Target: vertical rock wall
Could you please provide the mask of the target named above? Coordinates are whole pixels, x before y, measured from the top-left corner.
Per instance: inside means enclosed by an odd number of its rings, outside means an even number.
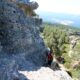
[[[33,68],[30,67],[37,65],[38,66],[43,65],[43,64],[45,61],[45,56],[44,52],[45,48],[42,38],[39,35],[39,29],[36,28],[38,27],[35,23],[34,25],[35,21],[35,20],[29,17],[26,17],[26,16],[23,11],[19,9],[16,5],[16,4],[13,3],[9,0],[0,0],[0,66],[1,64],[0,69],[0,80],[17,80],[13,78],[19,77],[18,78],[20,79],[18,80],[25,80],[25,78],[23,78],[23,76],[18,73],[18,70],[25,69],[29,70]]]

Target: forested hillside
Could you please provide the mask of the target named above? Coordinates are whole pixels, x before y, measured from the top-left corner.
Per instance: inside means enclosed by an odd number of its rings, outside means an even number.
[[[64,58],[65,62],[63,64],[68,70],[69,71],[71,72],[73,78],[78,78],[76,79],[80,80],[80,73],[79,75],[80,71],[80,33],[79,35],[80,30],[79,28],[75,28],[75,27],[68,26],[57,24],[44,23],[43,26],[43,30],[41,34],[41,36],[42,36],[47,47],[51,47],[49,48],[53,51],[53,55],[57,56],[56,57],[56,58],[62,56]]]

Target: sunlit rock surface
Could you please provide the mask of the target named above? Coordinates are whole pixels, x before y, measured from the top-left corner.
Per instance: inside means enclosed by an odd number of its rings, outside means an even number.
[[[28,77],[29,80],[72,80],[70,76],[64,71],[57,70],[59,71],[54,71],[47,67],[45,68],[46,67],[41,67],[40,69],[33,71],[27,72],[29,71],[19,71],[19,73],[21,73]]]

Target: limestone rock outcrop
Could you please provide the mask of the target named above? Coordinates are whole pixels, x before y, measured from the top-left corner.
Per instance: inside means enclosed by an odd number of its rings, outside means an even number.
[[[47,67],[45,68],[46,67],[41,67],[39,70],[35,71],[29,71],[31,72],[25,71],[18,71],[28,77],[29,80],[72,80],[70,76],[64,71],[62,70],[63,71],[57,70],[59,71],[54,71]]]
[[[27,18],[23,11],[18,8],[15,3],[10,2],[10,0],[0,0],[0,66],[1,64],[0,69],[0,80],[13,80],[14,73],[15,75],[16,73],[18,77],[19,76],[18,74],[18,70],[23,68],[26,69],[27,67],[29,71],[31,65],[26,64],[29,63],[33,63],[35,64],[31,64],[33,65],[37,64],[38,66],[43,64],[45,62],[44,58],[45,56],[44,51],[45,47],[42,39],[39,35],[39,31],[35,25],[36,25],[34,20],[28,17]],[[24,80],[22,79],[20,78],[20,80]],[[25,66],[27,65],[28,67]]]

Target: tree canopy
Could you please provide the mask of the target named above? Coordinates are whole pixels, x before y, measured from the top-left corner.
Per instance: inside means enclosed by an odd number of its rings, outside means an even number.
[[[69,43],[69,39],[66,32],[58,27],[46,24],[43,31],[44,40],[46,44],[47,47],[50,47],[53,52],[56,56],[58,56],[63,55],[61,54],[65,51],[65,47],[64,44],[65,44]]]

